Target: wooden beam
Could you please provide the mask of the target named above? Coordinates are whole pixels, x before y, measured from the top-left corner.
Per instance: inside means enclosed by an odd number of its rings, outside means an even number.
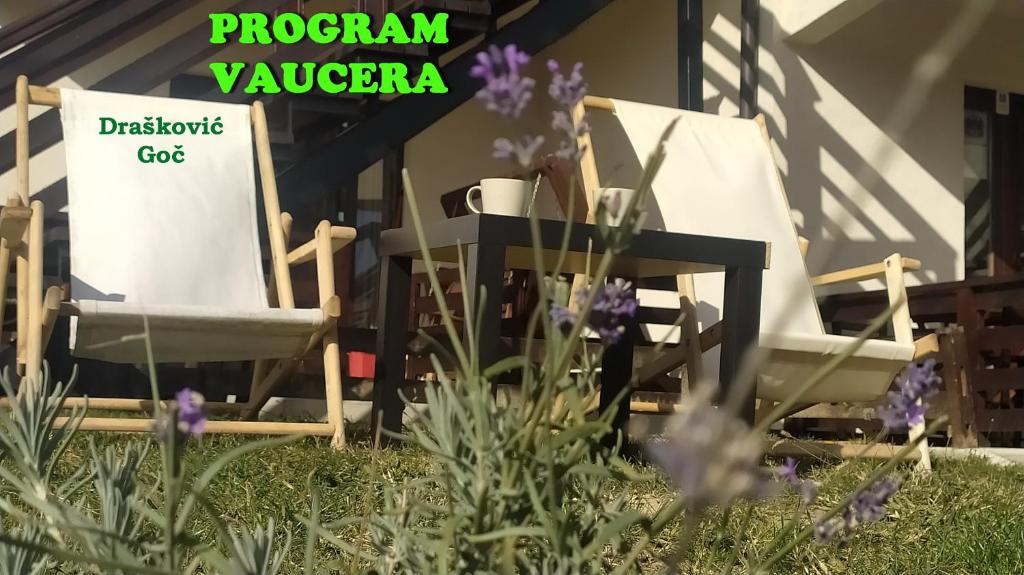
[[[335,427],[327,423],[305,423],[246,421],[208,421],[205,425],[204,433],[221,433],[267,435],[303,435],[332,436]],[[79,430],[86,431],[129,432],[147,433],[153,431],[153,419],[113,418],[99,418],[87,417],[82,420]],[[68,424],[69,417],[58,417],[55,421],[55,428],[61,428]]]
[[[27,206],[13,205],[4,207],[0,212],[0,237],[7,241],[8,246],[13,249],[20,245],[25,231],[27,229],[32,209]]]
[[[871,446],[867,446],[861,443],[847,442],[804,441],[786,439],[777,441],[766,441],[766,453],[775,456],[781,456],[847,459],[857,457],[868,459],[894,459],[902,447],[889,444],[878,444]],[[920,459],[921,453],[917,450],[913,450],[904,456],[904,460],[915,461]]]
[[[479,80],[469,77],[469,71],[475,62],[475,50],[470,49],[448,64],[444,70],[449,92],[444,94],[425,94],[398,98],[382,107],[381,111],[361,122],[282,175],[280,179],[281,189],[296,201],[329,194],[347,178],[362,171],[383,157],[389,150],[401,145],[471,98],[480,87]],[[535,54],[557,41],[609,4],[613,0],[574,0],[570,2],[545,1],[540,3],[522,17],[510,23],[485,41],[490,44],[501,45],[513,43],[529,54]]]
[[[685,345],[681,344],[663,351],[662,355],[644,363],[638,370],[638,382],[643,383],[664,375],[684,365],[692,351],[687,349]],[[707,351],[721,343],[722,329],[723,323],[720,321],[710,326],[699,335],[699,345],[702,352]],[[691,386],[696,382],[690,382]]]
[[[20,45],[26,44],[35,38],[77,17],[86,9],[100,1],[101,0],[71,0],[35,15],[19,20],[0,29],[0,53],[4,53]]]
[[[404,141],[402,143],[391,148],[386,152],[383,158],[382,191],[382,229],[390,229],[402,226],[403,196],[402,170],[404,166]]]
[[[855,282],[883,278],[886,273],[886,267],[884,262],[879,262],[815,276],[811,278],[811,285],[818,286],[847,282]],[[921,261],[905,257],[901,259],[903,270],[912,271],[920,270],[922,266]]]
[[[287,103],[293,111],[331,115],[346,118],[357,118],[364,113],[365,107],[361,98],[347,97],[343,94],[335,95],[309,94],[292,94],[288,96]]]
[[[759,30],[760,0],[741,0],[741,25],[740,84],[740,116],[746,118],[754,118],[758,113],[757,95],[759,83],[758,53],[759,47]]]
[[[678,108],[694,111],[703,111],[703,12],[702,8],[703,0],[677,0],[678,100]]]
[[[169,12],[179,4],[186,4],[188,0],[102,0],[82,11],[72,22],[49,31],[35,38],[30,45],[6,56],[0,64],[0,107],[4,107],[13,102],[12,88],[18,75],[27,75],[35,82],[44,84],[54,81],[93,60],[100,54],[129,41],[166,21]]]
[[[209,43],[209,22],[205,21],[190,30],[135,60],[89,87],[92,90],[125,93],[145,93],[155,88],[178,73],[204,60],[224,47]],[[62,129],[59,113],[55,111],[48,111],[31,120],[30,125],[31,143],[30,154],[35,155],[62,140]],[[287,0],[239,0],[229,10],[241,12],[269,12],[285,4]],[[0,137],[0,173],[9,170],[12,164],[14,139],[12,133]],[[33,74],[29,71],[18,71],[29,76],[29,80],[37,85],[46,84],[55,79],[51,74]],[[128,37],[121,40],[126,43]]]
[[[287,263],[292,266],[315,260],[316,255],[316,250],[317,240],[314,238],[296,248],[287,254]],[[356,237],[356,230],[350,227],[332,226],[330,231],[332,248],[333,252],[336,252],[353,241]]]
[[[118,398],[68,397],[64,402],[62,407],[66,409],[81,408],[87,408],[91,410],[112,411],[124,411],[147,412],[153,410],[153,400]],[[239,414],[248,404],[243,403],[205,402],[202,406],[207,413]],[[0,400],[0,407],[9,407],[10,399],[3,396]],[[161,405],[167,402],[161,401]]]

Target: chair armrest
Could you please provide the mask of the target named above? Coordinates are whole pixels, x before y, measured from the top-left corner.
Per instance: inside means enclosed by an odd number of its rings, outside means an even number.
[[[846,282],[856,282],[885,277],[886,271],[886,266],[884,262],[871,264],[832,272],[812,277],[811,282],[812,286],[829,285]],[[903,271],[913,271],[920,270],[922,266],[920,261],[912,258],[901,257]]]
[[[287,262],[290,266],[294,266],[314,260],[316,256],[316,237],[288,252],[287,257]],[[355,228],[339,226],[331,226],[331,238],[332,252],[336,252],[353,241],[356,237],[357,233]]]

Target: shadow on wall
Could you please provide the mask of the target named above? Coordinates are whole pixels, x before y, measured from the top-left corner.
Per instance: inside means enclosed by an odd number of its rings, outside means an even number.
[[[962,274],[959,249],[923,215],[921,207],[907,201],[913,191],[895,189],[871,163],[877,159],[868,157],[837,129],[833,121],[819,113],[822,97],[808,73],[807,66],[823,76],[869,121],[884,118],[888,109],[877,93],[882,88],[870,72],[858,69],[857,59],[843,54],[850,42],[835,42],[836,49],[831,51],[810,47],[797,54],[797,47],[781,41],[775,16],[765,8],[761,15],[762,50],[778,47],[768,55],[778,72],[760,74],[760,98],[772,98],[778,107],[781,117],[767,116],[769,131],[782,153],[779,164],[788,167],[782,176],[792,207],[804,215],[800,233],[812,241],[807,266],[812,273],[880,261],[896,251],[924,260],[925,268],[940,278],[951,279]],[[947,170],[959,168],[959,155],[948,161],[944,156],[920,157],[912,154],[916,147],[904,148],[899,152],[908,154],[937,181],[951,181]],[[869,203],[877,203],[904,230],[894,240],[889,224],[885,228],[862,208]],[[727,39],[711,32],[705,38],[707,45],[738,62],[739,54]],[[722,93],[730,93],[734,88],[733,80],[706,68],[705,80]],[[850,216],[846,222],[831,216],[825,202],[828,197]],[[868,231],[871,239],[851,239],[848,234],[850,227]],[[739,27],[739,11],[719,13]],[[897,96],[902,90],[897,86],[889,89]],[[918,281],[929,281],[924,275],[918,275]],[[767,59],[762,55],[762,70]]]

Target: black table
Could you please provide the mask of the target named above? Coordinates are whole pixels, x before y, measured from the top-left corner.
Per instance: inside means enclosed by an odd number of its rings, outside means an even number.
[[[723,396],[734,379],[745,351],[758,342],[762,273],[769,261],[769,245],[765,242],[645,230],[633,238],[628,249],[617,257],[608,276],[632,279],[725,271],[720,381]],[[405,379],[412,260],[422,258],[414,230],[409,227],[382,231],[379,242],[380,272],[375,384],[373,394],[374,430],[379,420],[384,430],[401,431],[404,406],[398,393]],[[430,224],[425,231],[426,243],[435,262],[458,263],[458,245],[464,249],[470,309],[475,309],[478,286],[485,286],[488,294],[502,294],[504,269],[535,269],[529,221],[525,218],[482,214],[464,216]],[[601,407],[607,407],[629,381],[632,374],[634,330],[629,330],[619,343],[608,347],[603,356],[601,382]],[[574,223],[563,273],[584,273],[589,245],[592,255],[592,270],[604,248],[597,226]],[[501,301],[490,300],[483,314],[479,336],[481,365],[489,365],[498,359]],[[545,270],[553,269],[565,231],[564,221],[540,220]],[[623,399],[615,424],[620,427],[629,418],[628,393]],[[753,388],[741,411],[752,422],[754,413]]]

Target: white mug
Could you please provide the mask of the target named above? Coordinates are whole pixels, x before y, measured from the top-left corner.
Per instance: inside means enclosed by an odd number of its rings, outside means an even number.
[[[480,185],[469,188],[466,195],[466,203],[469,210],[477,214],[482,213],[522,217],[526,215],[527,208],[531,200],[533,187],[531,182],[525,180],[506,178],[490,178],[481,180]],[[477,208],[474,204],[473,196],[476,191],[480,193],[482,209]]]
[[[619,226],[623,221],[628,205],[636,191],[635,189],[623,188],[599,188],[599,201],[604,202],[612,202],[618,204],[618,209],[617,214],[613,216],[608,212],[606,205],[605,220],[609,226]]]

